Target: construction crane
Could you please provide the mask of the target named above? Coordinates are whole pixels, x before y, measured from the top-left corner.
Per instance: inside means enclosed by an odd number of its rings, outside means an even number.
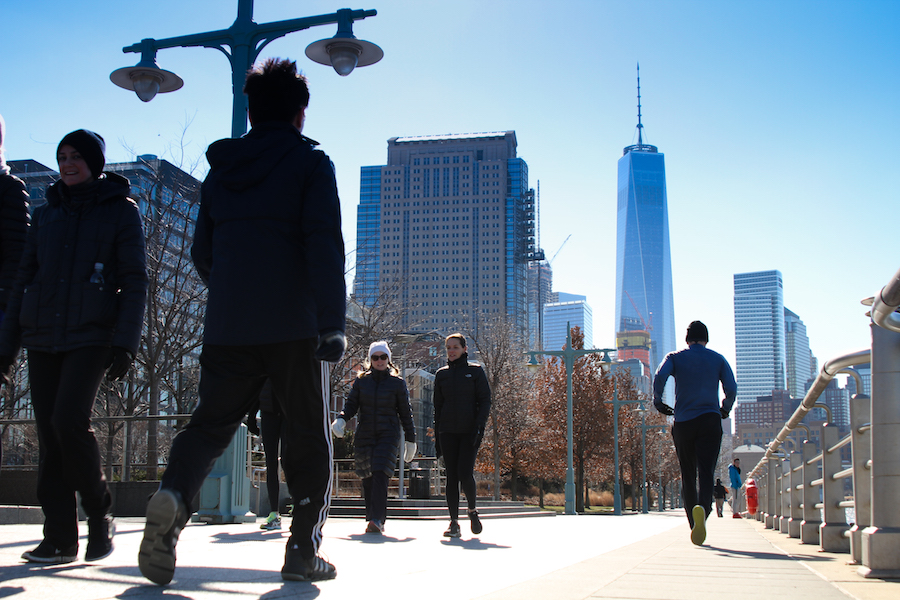
[[[643,317],[635,302],[627,291],[628,290],[623,290],[628,299],[632,305],[639,318],[644,326],[644,330],[648,332],[652,331],[652,322],[648,325],[647,321]]]
[[[548,265],[552,264],[553,260],[554,260],[570,238],[571,238],[571,233],[564,241],[556,252],[553,256],[548,262]]]

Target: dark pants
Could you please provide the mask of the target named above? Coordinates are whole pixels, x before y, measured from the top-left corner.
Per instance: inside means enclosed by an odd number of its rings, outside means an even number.
[[[58,548],[64,549],[78,543],[77,511],[75,491],[80,492],[83,509],[89,518],[101,517],[111,510],[111,496],[102,470],[100,452],[91,425],[91,415],[96,396],[108,361],[109,349],[105,347],[88,347],[58,354],[29,350],[28,355],[31,394],[40,445],[40,460],[37,487],[37,495],[45,515],[44,538]]]
[[[260,410],[260,430],[265,456],[267,492],[270,506],[270,512],[279,512],[280,495],[279,460],[279,451],[283,421],[280,413]]]
[[[376,471],[369,477],[363,479],[363,488],[367,521],[378,521],[383,524],[386,520],[388,487],[389,476],[382,471]]]
[[[469,510],[476,510],[476,486],[474,478],[474,469],[478,448],[474,446],[475,438],[475,433],[453,433],[441,432],[440,436],[441,448],[444,460],[446,473],[446,499],[451,520],[458,521],[459,507],[459,492],[460,486],[465,494]]]
[[[178,490],[186,503],[194,498],[217,459],[224,452],[267,378],[272,381],[272,390],[284,418],[282,434],[282,467],[294,504],[289,547],[299,546],[301,557],[310,558],[317,553],[322,539],[321,529],[327,517],[331,491],[332,445],[327,411],[328,371],[314,356],[316,342],[315,338],[283,343],[251,346],[204,345],[200,359],[199,403],[188,425],[174,440],[161,487]]]
[[[703,506],[707,517],[712,512],[715,476],[715,468],[719,453],[722,435],[721,416],[717,413],[708,413],[687,421],[675,422],[672,428],[672,434],[681,470],[683,503],[689,522],[693,528],[692,508],[696,505]]]

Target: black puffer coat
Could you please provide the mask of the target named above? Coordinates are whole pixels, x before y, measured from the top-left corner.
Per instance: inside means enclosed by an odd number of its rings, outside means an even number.
[[[138,206],[128,196],[130,186],[126,179],[114,173],[105,173],[94,182],[77,187],[74,195],[60,180],[47,189],[47,203],[35,209],[7,314],[0,331],[0,356],[15,356],[20,345],[29,349],[50,352],[63,352],[90,346],[121,347],[136,355],[139,346],[148,284],[143,230]],[[97,263],[102,263],[103,284],[89,282]]]
[[[473,433],[477,431],[483,432],[490,414],[491,392],[485,373],[481,366],[474,363],[469,363],[467,354],[463,353],[460,358],[439,369],[435,375],[434,388],[434,420],[436,433]]]
[[[26,241],[29,218],[28,211],[28,196],[26,192],[24,183],[19,179],[11,175],[0,175],[0,310],[6,310],[10,293],[13,287],[23,249]]]
[[[358,417],[354,443],[354,452],[357,474],[363,478],[370,477],[373,472],[382,471],[391,476],[394,471],[400,446],[400,426],[402,425],[407,442],[415,442],[415,429],[406,385],[403,379],[385,371],[369,370],[355,380],[339,417],[349,421],[354,415]]]

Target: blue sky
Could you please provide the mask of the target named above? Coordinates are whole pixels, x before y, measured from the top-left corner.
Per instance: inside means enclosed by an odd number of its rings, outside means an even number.
[[[732,274],[778,268],[784,275],[785,304],[806,322],[814,354],[822,361],[869,345],[868,321],[858,300],[876,293],[900,266],[896,242],[896,142],[900,128],[900,1],[765,0],[753,2],[690,0],[493,0],[335,2],[255,0],[255,20],[263,22],[329,13],[343,7],[379,10],[377,16],[355,23],[354,34],[382,46],[385,60],[343,78],[305,58],[304,49],[310,42],[334,35],[334,25],[295,33],[270,44],[261,55],[294,57],[309,77],[312,95],[304,133],[320,141],[337,166],[347,248],[354,248],[360,166],[385,164],[388,137],[516,130],[519,154],[529,165],[531,186],[541,188],[541,243],[550,257],[571,234],[553,264],[555,290],[586,295],[594,311],[595,346],[613,345],[616,165],[624,147],[636,141],[635,64],[640,61],[645,139],[666,155],[677,339],[692,319],[709,324],[712,347],[734,360]],[[209,143],[230,134],[231,98],[229,66],[220,52],[201,48],[161,50],[157,64],[183,77],[185,88],[145,103],[109,82],[110,71],[137,63],[139,55],[120,52],[145,37],[163,38],[228,27],[235,19],[237,0],[186,0],[3,3],[4,33],[0,38],[0,110],[7,122],[7,159],[31,158],[55,167],[55,146],[65,133],[84,126],[106,137],[109,162],[132,160],[134,152],[156,154],[180,165],[197,161]]]

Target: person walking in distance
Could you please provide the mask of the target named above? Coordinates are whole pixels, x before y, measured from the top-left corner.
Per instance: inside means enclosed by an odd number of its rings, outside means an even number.
[[[720,448],[722,433],[721,421],[728,417],[736,397],[737,387],[732,370],[724,357],[706,347],[709,339],[707,327],[701,321],[694,321],[688,327],[686,337],[687,349],[669,353],[655,374],[653,386],[654,405],[663,415],[674,415],[672,435],[681,471],[683,500],[691,530],[691,540],[696,545],[702,545],[706,536],[706,519],[712,511],[715,468]],[[663,393],[669,376],[675,379],[675,409],[663,402]],[[720,402],[718,395],[720,383],[726,397]]]
[[[402,459],[408,463],[414,458],[416,450],[415,428],[406,384],[398,370],[391,361],[391,351],[386,341],[380,341],[370,344],[365,368],[354,381],[342,411],[331,425],[335,437],[344,437],[347,420],[357,416],[357,424],[354,440],[354,456],[356,473],[362,479],[366,513],[367,527],[366,532],[372,534],[383,534],[387,513],[388,482],[394,472],[401,440],[400,431],[402,425],[405,437]]]
[[[717,516],[721,518],[723,515],[723,508],[727,493],[727,488],[722,484],[721,479],[717,478],[714,488],[714,494]]]
[[[437,371],[434,383],[434,429],[437,454],[443,456],[446,472],[446,497],[450,518],[450,525],[443,535],[447,537],[461,537],[458,521],[460,486],[465,493],[471,530],[474,535],[482,532],[482,526],[476,507],[476,486],[474,478],[474,468],[477,454],[490,413],[491,393],[487,378],[481,366],[468,361],[465,336],[456,332],[445,339],[448,364]]]
[[[208,288],[199,387],[199,403],[188,425],[175,438],[159,491],[148,502],[146,523],[137,561],[143,576],[160,585],[168,584],[175,574],[175,544],[194,507],[190,505],[216,460],[224,452],[267,379],[284,418],[281,465],[294,504],[281,578],[304,581],[335,578],[336,568],[318,555],[331,496],[332,450],[328,411],[328,370],[327,362],[339,362],[345,349],[345,313],[344,248],[334,167],[326,154],[315,149],[316,143],[301,134],[309,95],[306,78],[299,74],[293,61],[271,58],[249,70],[245,83],[251,129],[243,138],[216,141],[206,151],[211,170],[203,183],[192,249],[194,265]]]
[[[24,560],[37,563],[66,563],[76,560],[78,549],[77,491],[88,520],[87,561],[101,560],[113,552],[112,498],[102,468],[100,451],[90,423],[94,404],[103,377],[112,382],[126,375],[140,344],[148,283],[142,219],[137,205],[129,196],[129,181],[117,174],[103,172],[105,143],[101,135],[82,129],[67,134],[56,148],[60,179],[46,190],[46,203],[36,208],[0,334],[0,373],[6,375],[22,345],[27,351],[31,397],[40,446],[37,494],[44,513],[43,541],[34,549],[23,553]]]
[[[741,518],[742,505],[741,500],[741,490],[742,486],[740,462],[740,458],[734,458],[733,464],[729,466],[729,477],[732,490],[732,503],[733,518]]]
[[[247,420],[247,426],[251,433],[261,437],[264,452],[267,496],[270,510],[266,519],[259,527],[264,530],[280,530],[282,525],[279,511],[280,503],[280,487],[279,462],[283,417],[277,403],[273,397],[271,381],[267,380],[260,393],[258,399],[249,412]],[[257,412],[261,415],[258,424],[256,416]]]

